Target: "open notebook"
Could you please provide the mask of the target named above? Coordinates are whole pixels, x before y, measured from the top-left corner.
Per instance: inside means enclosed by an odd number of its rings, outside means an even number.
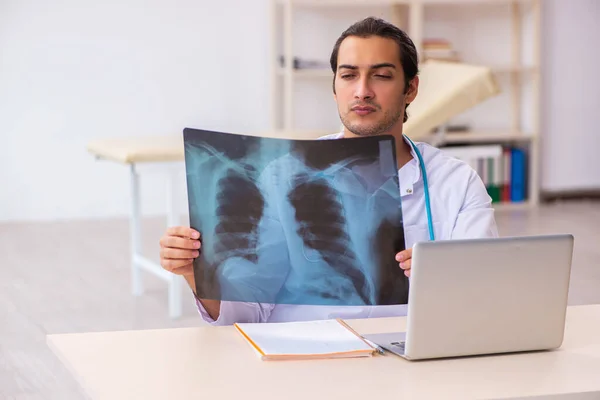
[[[343,321],[338,319],[330,320],[306,321],[279,323],[235,323],[235,327],[243,336],[257,353],[262,360],[294,360],[332,358],[365,357],[373,355],[376,349],[367,342]]]

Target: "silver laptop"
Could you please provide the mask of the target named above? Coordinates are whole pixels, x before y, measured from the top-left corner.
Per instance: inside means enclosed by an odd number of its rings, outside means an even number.
[[[413,250],[406,332],[364,335],[365,337],[388,351],[410,360],[468,356],[555,349],[562,345],[574,240],[572,235],[558,235],[424,242],[414,245]]]

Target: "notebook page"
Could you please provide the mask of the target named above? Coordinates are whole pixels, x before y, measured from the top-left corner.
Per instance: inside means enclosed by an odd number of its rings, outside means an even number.
[[[309,321],[278,323],[240,323],[236,325],[267,355],[285,354],[294,355],[304,355],[341,353],[357,351],[373,351],[371,347],[360,338],[336,320],[324,320],[322,321]]]

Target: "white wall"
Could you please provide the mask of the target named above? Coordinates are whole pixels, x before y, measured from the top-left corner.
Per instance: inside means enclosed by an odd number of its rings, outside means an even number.
[[[269,47],[268,0],[135,0],[105,2],[73,0],[0,0],[0,150],[0,220],[37,220],[126,216],[130,207],[127,169],[109,162],[97,162],[85,150],[86,143],[97,138],[157,135],[180,135],[184,126],[230,131],[259,131],[269,128]],[[600,136],[597,131],[600,124],[600,80],[597,73],[600,62],[597,40],[600,30],[594,23],[600,19],[599,0],[544,0],[545,75],[543,100],[544,134],[542,161],[543,189],[552,190],[600,187]],[[299,12],[297,32],[305,32],[296,43],[297,55],[327,60],[336,37],[349,23],[369,14],[389,16],[383,8],[340,11]],[[340,125],[331,94],[330,80],[298,84],[298,117],[303,128]],[[463,52],[480,49],[472,39],[485,34],[483,44],[495,35],[506,35],[506,26],[494,26],[490,14],[506,13],[499,5],[477,18],[471,15],[475,10],[451,16],[462,21],[480,21],[472,26],[479,34],[466,30],[452,31],[474,46],[463,46]],[[144,213],[151,214],[163,213],[164,185],[159,179],[143,179]],[[489,116],[480,123],[494,125],[507,108],[499,97],[478,108]],[[435,25],[429,24],[427,35],[441,35],[457,24],[444,25],[447,9],[429,13]],[[509,54],[504,46],[491,52],[504,59]],[[310,33],[319,22],[322,36]],[[472,59],[480,53],[467,54]]]
[[[0,220],[23,220],[81,218],[126,215],[129,207],[128,169],[112,163],[95,161],[85,148],[87,142],[98,138],[157,135],[179,135],[185,126],[237,131],[254,131],[268,127],[268,73],[266,61],[268,47],[267,0],[161,0],[93,1],[71,0],[1,0],[0,5],[0,173]],[[149,214],[163,212],[165,186],[158,179],[146,179],[144,183],[144,211]]]
[[[391,16],[390,7],[382,6],[366,6],[362,4],[349,7],[298,7],[294,9],[293,43],[294,55],[306,60],[312,60],[329,64],[330,57],[334,44],[342,32],[355,22],[369,16],[375,16],[390,20]],[[337,133],[341,127],[338,109],[333,96],[331,77],[321,77],[319,78],[300,79],[295,80],[294,93],[294,126],[299,130],[329,130]],[[279,52],[283,53],[283,40],[279,40]],[[279,7],[280,15],[283,8]],[[283,21],[283,15],[279,16]]]
[[[544,5],[544,80],[542,100],[545,136],[542,145],[542,187],[546,192],[595,189],[600,189],[600,46],[597,42],[600,38],[600,0],[545,0]]]

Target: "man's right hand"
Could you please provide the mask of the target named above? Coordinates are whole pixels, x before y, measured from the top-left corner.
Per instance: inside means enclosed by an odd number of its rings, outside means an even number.
[[[161,266],[168,271],[183,276],[194,293],[197,294],[195,283],[193,267],[193,260],[199,256],[201,246],[200,233],[197,231],[187,227],[170,227],[160,240],[160,252]],[[198,299],[204,308],[214,321],[220,316],[220,300]]]
[[[168,271],[186,277],[193,277],[193,260],[199,256],[201,246],[200,235],[197,231],[187,227],[170,227],[160,240],[160,262],[162,267]]]

